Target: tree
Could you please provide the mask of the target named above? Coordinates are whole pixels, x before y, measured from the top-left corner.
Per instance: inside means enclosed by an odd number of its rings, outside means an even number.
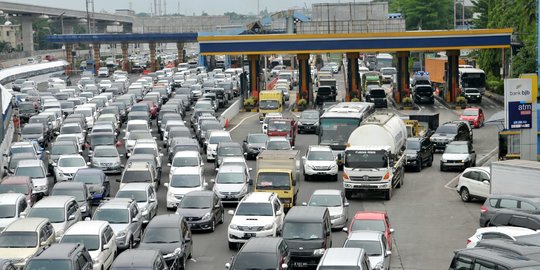
[[[440,30],[453,28],[453,0],[439,0],[435,1],[413,0],[389,0],[390,11],[404,14],[406,25],[406,30],[416,30],[420,29],[425,30]]]

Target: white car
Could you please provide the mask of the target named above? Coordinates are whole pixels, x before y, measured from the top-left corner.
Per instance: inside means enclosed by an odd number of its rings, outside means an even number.
[[[344,196],[343,191],[335,189],[322,189],[318,190],[315,190],[307,203],[302,204],[308,206],[320,207],[324,207],[328,209],[330,216],[332,229],[341,229],[345,227],[348,220],[348,210],[349,204]]]
[[[474,248],[479,241],[486,239],[509,239],[516,240],[515,236],[516,237],[520,236],[534,234],[539,232],[526,228],[510,226],[499,226],[497,227],[490,227],[478,228],[475,233],[475,234],[468,238],[466,248]]]
[[[302,157],[304,164],[304,177],[305,181],[309,181],[312,177],[319,176],[325,177],[326,180],[328,176],[334,181],[338,181],[338,168],[337,159],[334,155],[331,148],[328,146],[309,146],[306,156]]]
[[[141,212],[143,220],[143,224],[148,223],[153,217],[157,215],[158,207],[157,193],[155,189],[153,184],[149,183],[126,183],[123,187],[119,189],[115,197],[118,198],[133,198],[136,202],[138,207]]]
[[[462,201],[467,202],[474,198],[484,199],[490,196],[490,167],[472,167],[466,169],[459,177],[458,186],[457,184],[456,189],[457,193],[461,196]]]
[[[109,71],[107,67],[102,67],[98,69],[98,77],[108,77],[109,75]]]
[[[241,244],[246,243],[250,237],[277,237],[281,232],[285,215],[284,213],[283,206],[278,197],[277,194],[269,192],[253,192],[242,199],[235,210],[229,210],[228,214],[233,215],[232,219],[228,228],[228,244],[230,249],[236,249]]]
[[[3,211],[0,217],[0,233],[10,224],[14,221],[18,219],[22,213],[26,211],[29,207],[26,200],[26,196],[24,194],[16,193],[4,193],[0,195],[0,207]]]
[[[113,230],[107,221],[80,221],[68,229],[60,241],[60,243],[83,243],[87,249],[93,261],[93,270],[109,269],[115,258],[117,251],[116,239]]]
[[[59,195],[57,196],[51,196],[45,197],[36,203],[29,211],[26,217],[31,217],[48,218],[54,228],[57,243],[60,240],[66,230],[76,223],[82,220],[82,214],[75,198],[76,197]]]
[[[136,141],[140,139],[156,139],[156,137],[153,137],[151,133],[149,131],[145,130],[135,130],[130,132],[124,137],[125,145],[125,150],[126,156],[130,156],[134,146],[135,146]]]
[[[229,203],[233,202],[236,203],[242,200],[249,192],[249,188],[252,183],[252,181],[243,166],[235,165],[222,165],[219,169],[215,179],[211,179],[211,182],[214,183],[213,188],[214,192],[221,199],[222,203]]]
[[[174,156],[171,163],[166,164],[171,167],[170,170],[169,179],[171,179],[174,171],[178,168],[198,168],[203,174],[204,167],[204,163],[201,156],[199,152],[195,151],[178,151]]]
[[[249,176],[251,174],[248,172],[252,171],[252,168],[248,167],[247,163],[245,158],[241,157],[224,157],[222,161],[221,166],[234,165],[242,166],[245,170],[247,175]],[[218,168],[215,170],[217,171],[220,169]]]
[[[174,170],[172,176],[169,180],[169,183],[165,183],[164,186],[168,188],[166,199],[167,203],[167,209],[173,209],[178,206],[178,205],[186,193],[197,190],[204,190],[208,185],[205,180],[204,176],[199,168],[185,167],[181,167]]]
[[[58,160],[57,165],[54,169],[55,177],[57,182],[64,181],[70,181],[73,179],[73,175],[80,169],[85,168],[89,168],[85,160],[81,155],[77,154],[73,154],[71,155],[61,155]]]
[[[161,158],[163,155],[163,153],[161,153],[156,141],[154,140],[142,139],[138,139],[135,143],[135,144],[131,152],[133,154],[152,154],[156,159],[156,166],[158,169],[162,167]]]
[[[270,119],[275,118],[283,118],[283,115],[280,113],[267,113],[265,117],[261,123],[262,123],[262,133],[267,134],[267,130],[268,124]]]
[[[102,80],[99,82],[99,86],[102,90],[103,89],[111,88],[112,86],[112,82],[109,80]]]
[[[232,140],[229,131],[217,130],[213,130],[208,133],[207,134],[207,140],[205,140],[206,152],[207,157],[207,161],[215,160],[216,158],[217,152],[216,152],[218,144],[221,142],[232,142]]]
[[[77,123],[67,123],[63,125],[62,126],[58,135],[61,134],[72,134],[76,136],[78,140],[78,144],[81,145],[85,143],[86,131]]]
[[[285,137],[269,137],[264,147],[262,148],[265,150],[293,150],[295,146],[291,146],[290,141],[290,140]]]

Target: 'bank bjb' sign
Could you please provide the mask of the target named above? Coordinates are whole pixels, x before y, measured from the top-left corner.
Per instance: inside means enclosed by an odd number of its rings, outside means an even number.
[[[527,129],[532,127],[532,112],[533,108],[532,101],[532,80],[527,78],[528,79],[505,79],[505,105],[506,119],[505,124],[506,129]]]

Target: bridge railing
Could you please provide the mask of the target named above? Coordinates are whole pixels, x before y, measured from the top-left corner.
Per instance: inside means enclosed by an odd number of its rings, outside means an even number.
[[[298,23],[296,27],[298,34],[321,34],[336,33],[340,34],[347,33],[362,33],[385,32],[405,32],[405,20],[401,19],[390,19],[388,20],[360,20],[338,21],[311,21]]]

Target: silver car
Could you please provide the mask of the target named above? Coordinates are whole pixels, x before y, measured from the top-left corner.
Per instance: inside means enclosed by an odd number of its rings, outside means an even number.
[[[331,225],[333,229],[339,228],[340,229],[345,227],[348,219],[348,212],[349,204],[344,196],[343,191],[335,189],[320,189],[314,191],[310,198],[308,203],[303,203],[303,205],[306,205],[318,207],[324,207],[328,208],[331,218]]]
[[[121,173],[124,167],[121,162],[120,155],[117,149],[114,145],[100,145],[96,146],[93,152],[90,157],[92,167],[102,169],[106,173]]]
[[[361,230],[359,231],[355,231],[351,233],[344,244],[344,248],[362,248],[366,251],[372,270],[388,270],[390,266],[391,251],[387,245],[387,241],[385,236],[383,232],[377,231],[369,231]]]
[[[114,231],[118,248],[123,249],[133,248],[136,241],[140,241],[142,237],[142,214],[137,206],[136,202],[132,199],[119,198],[115,198],[101,204],[96,210],[92,220],[99,220],[108,221]]]
[[[116,195],[116,198],[134,198],[140,211],[143,219],[143,224],[148,223],[151,219],[157,215],[158,207],[157,193],[154,187],[151,183],[128,183],[119,189]]]

